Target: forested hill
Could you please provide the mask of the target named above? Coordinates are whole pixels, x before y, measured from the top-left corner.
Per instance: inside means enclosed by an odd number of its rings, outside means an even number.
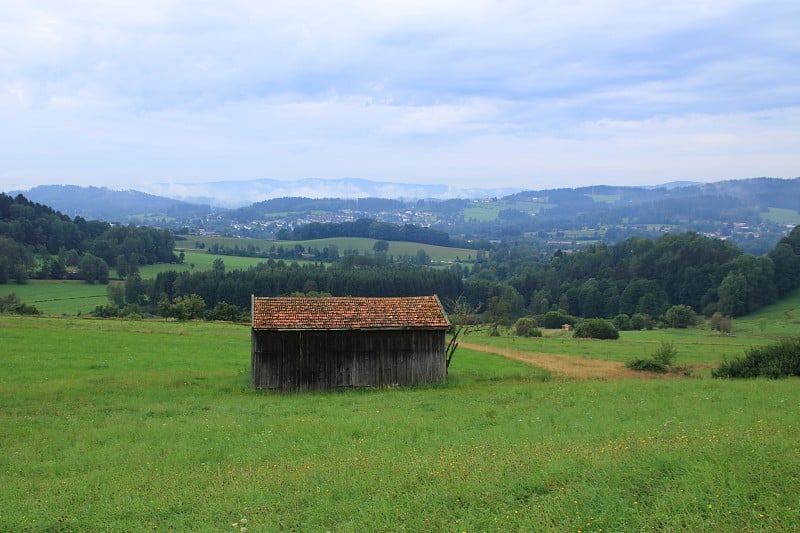
[[[173,219],[181,220],[202,217],[210,213],[212,209],[209,205],[195,204],[169,198],[157,196],[134,190],[112,190],[105,187],[86,187],[70,185],[43,185],[35,187],[24,193],[25,197],[34,201],[54,207],[63,213],[84,218],[120,223],[139,222],[152,222],[163,226]]]
[[[0,192],[0,283],[7,283],[10,279],[20,283],[30,278],[49,279],[62,279],[68,277],[79,277],[88,281],[107,281],[109,268],[116,268],[122,276],[139,269],[140,265],[162,262],[177,262],[173,252],[175,241],[171,232],[152,228],[138,228],[126,226],[116,226],[100,221],[88,221],[80,217],[72,218],[45,205],[30,201],[22,195],[12,197]]]

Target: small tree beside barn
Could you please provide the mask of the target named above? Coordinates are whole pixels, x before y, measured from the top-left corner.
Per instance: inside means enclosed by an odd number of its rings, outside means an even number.
[[[396,385],[430,383],[444,380],[446,376],[445,332],[450,324],[437,296],[387,298],[343,297],[308,298],[302,297],[252,298],[251,358],[252,366],[251,380],[253,387],[286,391],[321,390],[350,387],[386,387]]]

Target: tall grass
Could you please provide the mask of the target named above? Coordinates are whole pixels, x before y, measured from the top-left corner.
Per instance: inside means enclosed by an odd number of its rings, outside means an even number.
[[[559,531],[704,530],[793,530],[800,514],[800,397],[797,380],[732,382],[707,379],[605,382],[557,380],[532,367],[462,349],[456,354],[447,383],[436,386],[305,394],[279,394],[254,391],[248,387],[249,332],[246,327],[223,324],[0,317],[0,473],[0,531],[90,530],[225,531],[244,517],[249,531],[451,531],[555,530]]]

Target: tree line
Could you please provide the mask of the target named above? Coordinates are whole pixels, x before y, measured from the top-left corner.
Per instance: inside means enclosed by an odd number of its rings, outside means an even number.
[[[30,201],[21,194],[13,197],[0,192],[0,283],[16,282],[23,283],[28,279],[61,279],[73,277],[91,282],[107,282],[110,268],[116,268],[120,276],[125,276],[137,270],[142,265],[160,262],[178,262],[174,253],[175,239],[171,231],[152,228],[114,225],[99,221],[87,221],[78,215],[73,219],[47,206]]]
[[[447,232],[436,230],[429,227],[423,227],[410,224],[398,225],[386,222],[381,222],[371,219],[360,219],[352,222],[330,223],[325,224],[316,222],[302,225],[291,230],[285,229],[280,230],[276,236],[280,240],[306,240],[342,237],[359,237],[390,241],[404,241],[444,246],[450,246],[450,237]]]
[[[109,289],[112,303],[118,310],[132,304],[137,312],[161,313],[176,303],[184,307],[203,302],[202,308],[209,310],[216,308],[221,304],[249,312],[251,295],[268,296],[285,296],[293,294],[327,294],[335,296],[361,296],[374,297],[411,296],[437,294],[443,299],[456,299],[463,291],[462,278],[453,271],[402,263],[390,263],[380,257],[350,255],[333,265],[288,263],[271,259],[248,269],[227,271],[222,258],[215,259],[212,269],[200,272],[178,271],[161,272],[150,280],[143,280],[136,274],[129,277],[123,288]],[[108,309],[100,309],[100,313],[108,313]]]

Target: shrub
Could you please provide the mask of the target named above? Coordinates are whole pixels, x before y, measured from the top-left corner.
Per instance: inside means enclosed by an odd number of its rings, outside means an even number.
[[[17,294],[13,292],[4,297],[0,297],[0,313],[24,315],[36,315],[40,314],[39,310],[34,306],[27,305],[20,300]]]
[[[687,328],[696,324],[697,318],[693,309],[687,305],[680,304],[670,307],[665,314],[665,323],[672,328]]]
[[[178,320],[186,320],[199,319],[203,318],[204,313],[205,303],[202,297],[196,294],[192,294],[188,296],[179,296],[175,299],[174,303],[170,303],[168,298],[164,293],[158,303],[159,314],[166,318],[172,317]]]
[[[138,304],[132,303],[128,303],[124,308],[120,310],[120,316],[127,317],[133,319],[143,318],[143,313],[141,308]]]
[[[612,322],[617,329],[621,331],[627,331],[632,329],[631,318],[626,314],[622,313],[617,315],[613,318]]]
[[[207,313],[206,318],[213,321],[220,321],[239,322],[244,320],[244,314],[243,310],[236,306],[225,302],[219,302],[214,308]]]
[[[99,305],[90,313],[93,315],[102,318],[113,318],[119,316],[119,308],[115,305]]]
[[[538,328],[535,318],[531,317],[522,317],[516,321],[514,326],[515,334],[522,337],[541,337],[543,332]]]
[[[791,337],[766,346],[749,347],[744,356],[730,361],[725,360],[719,368],[711,373],[718,378],[745,378],[766,377],[774,379],[791,376],[800,376],[800,337]]]
[[[543,318],[543,324],[546,329],[560,329],[565,324],[575,325],[575,318],[569,315],[563,310],[559,310],[555,311],[548,311]]]
[[[631,369],[639,371],[646,371],[664,373],[669,369],[666,366],[652,358],[648,359],[644,359],[638,358],[626,363],[626,366]]]
[[[712,316],[710,320],[710,325],[711,329],[719,331],[723,333],[730,333],[732,328],[732,323],[730,317],[723,316],[720,312],[715,312]]]
[[[603,319],[590,319],[582,322],[575,327],[573,335],[574,337],[583,338],[606,339],[619,339],[619,333],[612,323]]]
[[[636,330],[649,330],[653,329],[654,325],[652,318],[646,314],[636,313],[631,316],[631,329]]]
[[[653,355],[653,360],[657,361],[665,366],[672,366],[677,355],[677,351],[672,342],[665,342],[667,341],[661,343],[659,347]]]
[[[657,372],[664,373],[676,369],[673,365],[677,355],[677,351],[672,342],[662,342],[656,350],[651,358],[645,359],[638,358],[626,363],[626,366],[634,370]]]

